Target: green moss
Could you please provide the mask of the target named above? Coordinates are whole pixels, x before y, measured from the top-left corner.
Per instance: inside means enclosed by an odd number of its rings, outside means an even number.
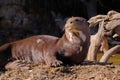
[[[116,53],[118,54],[113,54],[108,61],[108,63],[119,64],[120,64],[120,53]],[[98,53],[97,58],[99,60],[103,54],[104,53]]]

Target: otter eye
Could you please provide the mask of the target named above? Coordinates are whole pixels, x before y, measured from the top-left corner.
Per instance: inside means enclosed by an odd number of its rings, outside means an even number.
[[[79,21],[77,18],[75,21]]]
[[[72,24],[74,22],[71,21],[70,23]]]

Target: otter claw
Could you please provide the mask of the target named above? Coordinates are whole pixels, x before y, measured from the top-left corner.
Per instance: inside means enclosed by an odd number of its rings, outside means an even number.
[[[57,67],[61,65],[62,63],[63,65],[62,61],[54,60],[56,61],[52,62],[50,66],[53,67]]]

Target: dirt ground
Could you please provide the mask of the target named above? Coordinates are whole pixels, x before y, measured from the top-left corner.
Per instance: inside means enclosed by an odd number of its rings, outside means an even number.
[[[57,68],[52,67],[48,67],[40,65],[35,66],[28,70],[13,70],[2,72],[0,74],[0,80],[120,80],[120,65],[97,65],[93,64],[91,65],[81,65],[67,66],[55,67]]]

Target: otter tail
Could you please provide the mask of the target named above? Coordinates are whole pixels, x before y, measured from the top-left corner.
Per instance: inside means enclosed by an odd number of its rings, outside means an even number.
[[[5,66],[9,61],[12,55],[11,52],[11,43],[7,43],[1,46],[0,47],[0,70],[4,69]]]

